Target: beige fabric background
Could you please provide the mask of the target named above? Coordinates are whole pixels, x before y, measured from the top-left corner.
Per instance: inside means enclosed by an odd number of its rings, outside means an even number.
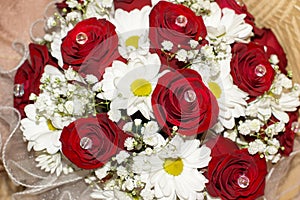
[[[289,69],[292,69],[294,74],[294,80],[300,83],[300,34],[300,0],[244,0],[250,12],[254,15],[259,26],[265,26],[270,28],[274,31],[288,55]],[[43,16],[43,12],[45,7],[51,0],[0,0],[0,8],[1,12],[0,23],[0,66],[5,69],[11,69],[16,65],[21,57],[11,47],[12,42],[17,41],[23,42],[28,44],[30,40],[29,35],[29,28],[32,23]],[[286,193],[284,197],[281,197],[282,200],[295,199],[300,199],[300,196],[296,196],[300,193],[300,187],[292,187],[298,184],[299,186],[300,166],[300,157],[298,156],[293,160],[290,172],[282,184],[280,191],[292,189]],[[13,185],[6,175],[0,162],[0,199],[3,200],[10,199],[10,194],[15,191],[22,189]],[[0,85],[0,94],[6,88],[1,88],[1,82]],[[2,98],[6,97],[0,96]]]

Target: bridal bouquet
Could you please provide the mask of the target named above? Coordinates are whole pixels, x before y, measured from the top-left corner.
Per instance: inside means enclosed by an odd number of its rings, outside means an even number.
[[[73,0],[66,0],[54,3],[57,10],[45,20],[45,34],[29,46],[29,57],[16,72],[14,90],[14,106],[20,113],[22,118],[20,127],[29,152],[34,159],[32,173],[39,170],[43,171],[55,180],[66,180],[68,176],[84,180],[85,194],[92,199],[159,199],[163,200],[226,199],[255,199],[264,195],[265,183],[270,167],[292,152],[295,134],[298,130],[298,114],[300,86],[292,82],[292,73],[286,70],[287,60],[284,51],[270,29],[256,27],[254,18],[241,0]],[[82,199],[83,192],[74,197],[69,191],[69,199]],[[76,192],[76,188],[64,190]]]

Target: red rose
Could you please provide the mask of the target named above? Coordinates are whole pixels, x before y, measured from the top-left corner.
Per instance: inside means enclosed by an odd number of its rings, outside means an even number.
[[[178,133],[185,135],[193,135],[198,134],[207,130],[214,125],[217,120],[219,108],[216,100],[214,96],[202,81],[201,76],[195,71],[191,69],[183,69],[181,70],[169,72],[159,79],[157,85],[152,94],[152,106],[155,117],[158,123],[167,134],[171,135],[172,129],[174,126],[178,126]]]
[[[215,0],[215,1],[219,6],[221,9],[226,8],[228,8],[234,10],[236,14],[246,14],[246,18],[245,19],[246,23],[248,23],[252,25],[254,25],[254,18],[248,11],[246,6],[243,2],[243,0]]]
[[[279,141],[281,146],[285,148],[283,149],[279,149],[280,154],[284,156],[289,156],[292,151],[293,151],[293,147],[294,143],[295,133],[292,129],[292,126],[293,122],[297,122],[299,115],[297,110],[296,112],[294,112],[288,113],[290,118],[288,123],[285,128],[285,131],[282,133],[280,133],[276,136],[275,136]]]
[[[255,35],[253,39],[251,40],[254,42],[267,47],[266,51],[269,58],[271,56],[269,55],[276,54],[278,57],[279,61],[278,65],[281,71],[285,74],[287,74],[287,69],[286,71],[287,64],[287,60],[286,55],[282,47],[278,41],[276,37],[273,32],[269,29],[264,28],[262,29],[255,29],[254,32]]]
[[[201,16],[196,16],[195,13],[185,6],[164,1],[159,1],[153,8],[149,16],[150,20],[149,27],[150,25],[149,36],[151,43],[151,48],[153,48],[153,51],[158,53],[162,60],[163,64],[167,64],[167,57],[161,56],[162,42],[169,41],[173,43],[173,48],[169,51],[175,53],[178,49],[178,44],[182,48],[187,50],[191,49],[189,42],[193,40],[199,41],[200,45],[204,40],[207,34],[207,31]],[[175,60],[175,58],[172,59]]]
[[[275,76],[275,72],[268,60],[267,54],[264,51],[263,46],[256,44],[252,42],[248,44],[237,43],[233,46],[232,51],[231,70],[231,74],[233,78],[233,82],[241,89],[249,94],[250,96],[255,97],[261,95],[265,92],[269,90]]]
[[[115,9],[121,9],[126,11],[129,12],[132,10],[137,9],[141,10],[144,6],[152,6],[151,0],[114,0],[114,5]]]
[[[40,79],[44,71],[44,67],[48,64],[55,66],[57,66],[57,64],[54,60],[49,54],[48,50],[46,46],[39,45],[31,43],[29,46],[30,57],[30,61],[26,60],[17,71],[15,77],[14,81],[15,87],[15,91],[19,90],[21,93],[14,95],[14,106],[20,113],[22,118],[27,117],[24,111],[24,107],[29,104],[34,103],[28,99],[31,93],[38,95],[40,92],[39,86],[40,84]],[[21,95],[22,91],[25,93]]]
[[[207,177],[209,181],[206,188],[207,188],[209,194],[214,197],[220,197],[221,199],[228,200],[228,199],[251,200],[256,199],[264,194],[265,181],[265,177],[267,173],[267,168],[266,161],[257,154],[253,156],[249,155],[247,148],[240,150],[235,150],[234,152],[213,157],[208,166]]]
[[[87,169],[95,169],[101,167],[111,159],[115,155],[122,149],[124,149],[124,142],[127,137],[125,133],[114,123],[108,118],[107,114],[103,113],[96,116],[97,117],[82,118],[75,121],[68,126],[63,128],[60,140],[62,144],[62,151],[65,156],[73,163],[80,168]]]
[[[231,140],[220,135],[215,138],[210,139],[205,143],[207,147],[209,147],[211,150],[211,156],[214,157],[224,154],[226,154],[234,152],[234,151],[239,149],[235,142],[234,142]]]
[[[92,74],[101,79],[104,72],[105,68],[111,65],[112,61],[119,57],[118,50],[118,38],[115,31],[115,26],[108,21],[104,19],[89,18],[78,23],[72,30],[68,32],[67,36],[62,41],[61,49],[63,60],[65,64],[64,68],[68,68],[70,64],[75,70],[79,71],[82,75],[88,74]]]

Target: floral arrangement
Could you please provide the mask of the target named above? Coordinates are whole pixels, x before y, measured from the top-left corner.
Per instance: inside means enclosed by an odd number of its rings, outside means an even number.
[[[269,170],[268,166],[279,162],[283,156],[288,156],[292,151],[295,134],[298,130],[298,114],[300,86],[292,82],[292,73],[286,70],[287,60],[284,51],[270,29],[256,27],[254,18],[241,0],[106,0],[65,0],[55,4],[57,9],[46,21],[44,37],[29,45],[29,59],[24,62],[15,75],[14,96],[14,106],[22,115],[21,128],[29,152],[34,152],[36,167],[56,177],[71,174],[79,174],[83,177],[92,199],[187,199],[255,199],[264,195],[265,183]]]

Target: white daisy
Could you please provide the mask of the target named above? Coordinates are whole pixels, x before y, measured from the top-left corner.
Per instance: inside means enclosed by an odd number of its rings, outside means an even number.
[[[59,32],[52,32],[52,41],[50,47],[50,51],[52,56],[58,60],[58,63],[61,68],[63,65],[63,60],[61,52],[61,48],[62,40],[73,27],[72,23],[68,23],[65,21],[63,21],[63,18],[59,18],[61,19],[60,24],[60,28],[61,28]]]
[[[119,39],[119,51],[121,55],[125,58],[129,57],[130,52],[137,50],[145,54],[148,52],[150,44],[148,36],[149,22],[149,14],[152,9],[148,6],[144,6],[141,10],[135,9],[129,12],[125,11],[121,9],[117,9],[115,12],[115,19],[110,21],[116,26],[116,31],[118,35]]]
[[[109,15],[111,14],[110,11],[113,6],[113,0],[94,0],[92,1],[91,1],[87,4],[86,11],[84,15],[85,19],[91,18],[93,17],[97,17],[95,18],[100,19],[103,18],[108,19],[112,16]]]
[[[246,101],[248,94],[239,89],[233,82],[232,78],[230,74],[230,59],[218,61],[220,66],[220,73],[215,76],[208,76],[205,71],[198,68],[193,68],[204,78],[203,80],[206,85],[211,91],[217,99],[219,107],[219,120],[224,127],[228,129],[232,129],[235,124],[235,118],[245,115],[245,110],[247,103]]]
[[[59,140],[61,134],[61,130],[56,130],[53,126],[51,122],[42,117],[40,117],[37,121],[36,109],[35,105],[31,104],[30,104],[25,107],[25,111],[27,118],[22,119],[21,122],[22,129],[24,137],[28,142],[28,146],[27,147],[29,152],[32,148],[36,151],[40,151],[45,150],[50,154],[54,154],[56,153],[60,150],[61,146],[61,142]]]
[[[144,167],[142,176],[147,177],[147,179],[142,178],[142,180],[147,180],[146,187],[150,188],[154,187],[154,194],[157,199],[165,199],[176,200],[177,198],[182,199],[196,199],[205,187],[207,180],[198,169],[202,168],[207,166],[211,158],[210,155],[210,149],[205,146],[199,147],[201,141],[197,140],[185,140],[181,137],[177,135],[160,151],[150,156],[144,156],[145,158],[134,160],[142,163],[136,163],[136,164]]]
[[[39,163],[35,166],[39,167],[46,172],[50,172],[52,175],[55,171],[56,173],[56,175],[59,176],[63,170],[63,167],[61,159],[61,155],[60,153],[56,153],[52,155],[50,154],[44,153],[40,155],[34,160],[38,162]]]
[[[127,114],[130,116],[138,111],[140,111],[145,118],[149,119],[153,116],[152,112],[151,97],[153,91],[156,86],[160,74],[159,72],[161,64],[159,58],[157,54],[148,54],[145,56],[140,55],[136,53],[131,53],[129,59],[128,64],[118,61],[113,61],[112,67],[106,68],[103,78],[102,83],[103,87],[102,88],[103,92],[97,95],[97,97],[107,100],[111,100],[110,108],[110,112],[115,113],[115,110],[119,110],[123,109],[127,110]]]
[[[208,17],[204,17],[204,21],[207,28],[208,33],[208,37],[212,39],[221,39],[225,40],[227,44],[231,44],[235,42],[249,42],[252,35],[252,26],[246,23],[245,23],[244,19],[246,16],[245,14],[241,14],[239,15],[235,14],[234,10],[226,8],[222,9],[219,7],[217,3],[211,3],[211,13]]]
[[[293,112],[297,110],[297,108],[300,104],[300,86],[297,84],[292,85],[288,84],[289,87],[287,87],[286,81],[282,81],[283,74],[278,74],[280,75],[276,75],[270,90],[270,92],[263,95],[255,100],[251,102],[247,108],[246,112],[247,116],[256,117],[263,121],[267,121],[272,115],[279,120],[287,124],[290,118],[286,112]]]
[[[121,192],[121,191],[117,189],[109,190],[103,190],[99,188],[99,189],[94,189],[90,196],[94,199],[109,200],[133,200],[125,192]]]

